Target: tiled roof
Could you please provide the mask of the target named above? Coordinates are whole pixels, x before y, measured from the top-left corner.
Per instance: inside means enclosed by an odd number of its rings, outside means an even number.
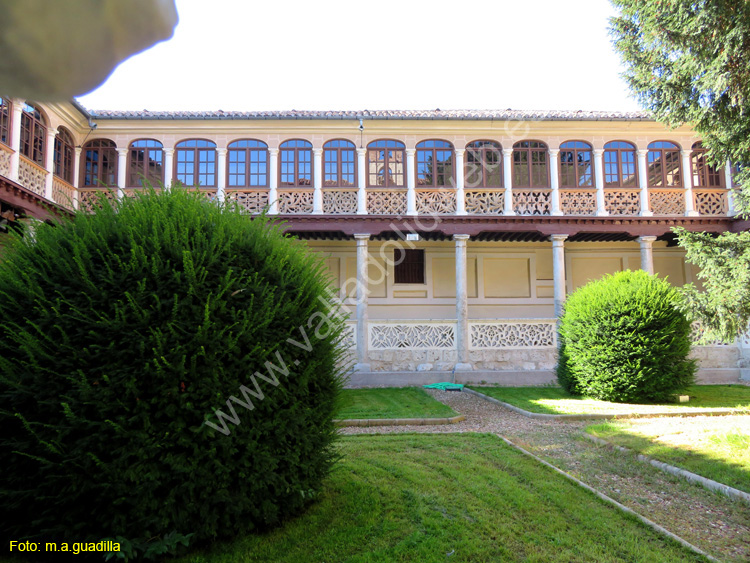
[[[573,121],[620,120],[654,120],[648,112],[587,111],[541,110],[436,110],[392,110],[312,111],[304,110],[243,112],[239,111],[127,111],[93,110],[89,112],[94,119],[161,120],[343,120],[363,119],[378,120],[567,120]]]

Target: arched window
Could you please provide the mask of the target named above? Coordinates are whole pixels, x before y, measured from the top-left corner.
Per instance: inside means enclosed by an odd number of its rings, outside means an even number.
[[[547,144],[537,141],[521,141],[514,144],[513,149],[513,187],[542,188],[549,187],[549,180],[547,158]]]
[[[680,149],[675,143],[667,141],[652,142],[648,146],[648,187],[682,187],[681,169],[680,162]]]
[[[405,187],[405,144],[395,140],[378,140],[368,144],[367,156],[368,162],[368,186],[377,187]]]
[[[355,186],[356,176],[356,147],[352,142],[345,140],[333,140],[326,142],[323,146],[323,185],[327,187],[350,187]]]
[[[227,186],[231,188],[264,187],[268,186],[268,145],[261,141],[249,139],[233,141],[228,146]]]
[[[708,163],[706,155],[707,151],[699,141],[692,146],[691,161],[693,184],[694,187],[708,187],[715,188],[724,187],[725,182],[724,177],[723,170],[717,168]]]
[[[438,140],[427,140],[416,144],[416,185],[422,187],[451,187],[455,186],[454,167],[454,149],[452,144],[446,141]]]
[[[21,154],[41,166],[45,166],[46,132],[46,127],[44,118],[39,109],[32,105],[24,103],[21,122]]]
[[[312,144],[304,140],[295,139],[283,142],[280,146],[279,163],[280,169],[279,182],[279,186],[290,187],[304,187],[312,185]]]
[[[486,187],[490,188],[503,187],[502,154],[502,149],[499,143],[492,141],[474,141],[466,145],[465,166],[465,185],[470,188],[481,187]]]
[[[580,141],[569,141],[561,144],[559,156],[560,168],[560,187],[566,188],[587,187],[594,187],[594,180],[592,156],[592,148],[590,144]]]
[[[11,117],[12,115],[12,105],[9,99],[0,97],[0,142],[10,146]]]
[[[129,149],[128,162],[127,187],[142,187],[146,184],[154,187],[158,187],[163,184],[165,176],[164,169],[164,159],[163,146],[161,142],[151,139],[142,139],[131,142]]]
[[[108,139],[97,139],[88,142],[83,148],[81,174],[81,187],[112,187],[116,186],[118,157],[115,143]]]
[[[636,157],[636,149],[634,145],[628,142],[620,141],[613,141],[605,144],[603,156],[604,170],[604,183],[606,187],[637,187],[638,183]]]
[[[216,187],[216,144],[210,141],[199,139],[191,139],[179,142],[175,146],[175,179],[184,186],[201,187]]]
[[[60,127],[54,141],[53,162],[53,171],[55,175],[69,184],[73,183],[74,142],[71,133],[63,127]]]

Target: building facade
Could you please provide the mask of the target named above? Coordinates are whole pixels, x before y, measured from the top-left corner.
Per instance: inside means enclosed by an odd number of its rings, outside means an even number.
[[[641,113],[480,111],[242,112],[89,112],[75,103],[41,104],[3,98],[0,114],[0,199],[6,217],[25,215],[42,219],[90,208],[97,192],[120,198],[134,194],[146,183],[200,191],[210,198],[235,201],[251,215],[266,210],[284,220],[284,228],[322,256],[345,308],[350,311],[351,349],[358,381],[391,383],[445,379],[448,371],[459,381],[496,381],[506,383],[541,383],[553,380],[556,357],[556,323],[567,293],[607,273],[638,268],[666,277],[675,285],[701,282],[673,238],[672,226],[715,233],[745,230],[748,224],[735,218],[729,188],[733,181],[732,165],[711,167],[698,136],[688,128],[670,130]],[[744,343],[695,347],[702,381],[738,381]]]

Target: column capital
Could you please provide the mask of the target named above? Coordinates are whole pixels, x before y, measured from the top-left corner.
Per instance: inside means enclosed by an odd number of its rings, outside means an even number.
[[[549,148],[548,151],[549,155],[553,158],[557,158],[559,154],[560,150],[561,149],[555,148]]]
[[[687,158],[689,159],[691,155],[692,151],[691,149],[682,149],[681,148],[680,153],[683,159]]]
[[[323,148],[321,147],[312,148],[314,155],[318,156],[322,155],[323,151]]]
[[[464,241],[464,242],[470,239],[470,235],[466,234],[455,234],[451,237],[457,242]]]
[[[594,147],[593,152],[596,157],[600,157],[603,155],[604,151],[604,149],[602,148],[595,148]]]
[[[648,155],[649,149],[647,148],[638,148],[637,151],[638,155],[644,157]]]
[[[279,151],[279,149],[277,148],[268,148],[268,151],[270,155],[274,156],[278,155]]]
[[[652,244],[657,240],[657,236],[639,236],[637,239],[639,243],[644,244]]]
[[[371,234],[353,234],[354,238],[359,242],[361,241],[364,242],[369,241]]]
[[[162,149],[165,155],[173,155],[175,150],[174,148],[166,148],[166,147]]]
[[[465,152],[465,149],[463,148],[456,148],[454,149],[456,156],[464,156]]]
[[[405,151],[407,156],[414,156],[416,152],[416,148],[406,148]]]
[[[504,157],[508,157],[511,156],[513,152],[513,148],[504,148],[502,149]]]
[[[219,156],[223,156],[227,154],[228,150],[228,149],[224,147],[218,148],[217,146],[216,151]]]
[[[54,138],[58,133],[59,132],[57,128],[53,128],[51,127],[47,129],[47,134],[49,138]]]
[[[562,244],[567,238],[568,240],[569,235],[567,234],[551,234],[549,238],[553,243],[554,245],[555,243]]]
[[[362,156],[366,155],[367,151],[367,149],[361,147],[356,149],[358,155],[362,155]]]
[[[116,150],[119,156],[126,156],[128,152],[129,149],[127,148],[117,148]]]

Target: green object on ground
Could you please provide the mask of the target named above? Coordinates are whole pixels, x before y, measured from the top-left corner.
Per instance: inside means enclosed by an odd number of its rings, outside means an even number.
[[[429,394],[419,387],[401,388],[345,389],[342,394],[338,411],[336,415],[336,419],[381,419],[404,418],[443,418],[452,417],[458,415],[450,407],[432,398]]]
[[[422,386],[425,388],[445,390],[463,390],[463,384],[458,384],[447,382],[441,382]]]

